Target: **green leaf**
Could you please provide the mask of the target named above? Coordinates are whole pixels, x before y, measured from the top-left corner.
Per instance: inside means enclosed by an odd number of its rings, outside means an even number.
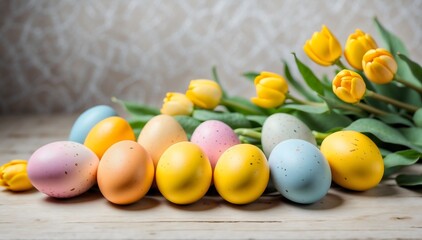
[[[397,114],[388,114],[384,115],[378,115],[377,118],[381,120],[385,123],[392,124],[402,124],[411,127],[415,126],[414,125],[411,121]]]
[[[283,61],[284,67],[284,72],[287,80],[289,84],[289,88],[291,86],[300,93],[301,93],[303,97],[304,97],[308,100],[315,101],[320,101],[320,99],[316,96],[315,92],[308,91],[310,90],[306,88],[303,85],[293,77],[290,71],[290,69],[286,61]]]
[[[257,72],[254,72],[250,71],[252,72],[247,72],[243,74],[241,74],[249,80],[253,82],[254,82],[254,79],[261,74]]]
[[[226,107],[230,111],[234,112],[238,112],[247,115],[264,115],[266,114],[265,110],[257,106],[248,100],[244,98],[237,96],[232,96],[234,97],[230,97],[222,98],[220,104]]]
[[[194,131],[202,122],[192,117],[183,115],[177,115],[179,116],[174,116],[174,117],[183,128],[187,135],[190,140],[192,134]]]
[[[359,108],[351,104],[346,103],[340,100],[331,92],[332,93],[327,92],[324,96],[320,95],[320,96],[325,102],[329,108],[330,109],[337,109],[341,111],[341,113],[346,114],[350,114],[355,115],[360,117],[364,117],[368,115],[367,114]]]
[[[351,124],[352,121],[349,118],[342,114],[339,114],[333,111],[320,114],[313,114],[305,112],[299,111],[296,111],[289,113],[297,117],[301,120],[312,130],[320,132],[328,132],[333,129],[338,128],[343,128]]]
[[[397,56],[398,53],[406,54],[408,57],[409,53],[401,39],[389,31],[379,22],[377,18],[374,18],[374,20],[376,27],[387,46],[386,48],[392,53],[397,63],[398,67],[397,73],[395,73],[408,81],[414,83],[412,84],[420,85],[420,84],[414,77],[410,69],[406,63],[402,59]]]
[[[117,97],[113,97],[111,98],[112,102],[113,102],[117,103],[124,107],[126,111],[132,115],[158,115],[160,114],[160,110],[157,108],[152,107],[147,105],[141,104],[136,103],[122,100],[115,98]]]
[[[132,117],[128,119],[128,122],[132,128],[138,128],[142,129],[149,120],[155,116],[153,115],[139,115]]]
[[[385,169],[384,173],[384,177],[388,176],[398,171],[403,167],[405,166],[409,166],[415,164],[421,156],[421,154],[416,151],[412,150],[408,150],[398,151],[398,152],[387,154],[384,159],[384,165]]]
[[[422,152],[422,147],[417,146],[413,144],[407,139],[396,129],[391,127],[384,123],[380,121],[375,119],[366,118],[362,118],[355,121],[347,127],[346,126],[345,130],[352,130],[360,132],[370,133],[372,134],[382,141],[388,143],[396,144],[406,146],[417,151]]]
[[[402,134],[404,136],[411,142],[416,145],[421,146],[422,146],[422,128],[416,127],[411,127],[409,128],[402,128],[398,129]]]
[[[297,104],[283,104],[280,109],[292,109],[309,113],[320,114],[324,113],[329,111],[329,109],[327,106],[327,105],[318,106],[314,106]]]
[[[407,166],[412,165],[417,162],[422,155],[422,154],[414,150],[408,149],[410,150],[404,150],[389,154],[384,158],[384,164],[385,168],[388,168],[400,166]]]
[[[295,53],[293,53],[298,69],[302,76],[305,81],[310,88],[319,94],[322,95],[324,94],[324,87],[320,80],[319,80],[309,67],[308,67],[297,58]]]
[[[398,53],[398,56],[407,64],[411,71],[414,77],[418,79],[420,83],[421,81],[422,83],[422,68],[419,64],[414,61],[413,61],[410,59],[405,55],[401,53]]]
[[[267,118],[267,116],[257,115],[246,115],[246,117],[250,122],[254,122],[261,126],[263,126],[264,123]]]
[[[193,113],[193,117],[198,120],[201,121],[214,120],[218,120],[223,122],[230,126],[232,129],[241,128],[250,128],[251,124],[248,119],[244,115],[239,113],[223,112],[218,112],[206,110],[194,110]]]
[[[422,175],[415,175],[405,174],[401,174],[396,177],[396,181],[399,186],[407,187],[411,187],[418,186],[422,185]]]
[[[223,98],[228,96],[227,93],[223,87],[221,83],[218,75],[217,70],[215,66],[213,66],[212,69],[212,75],[215,82],[217,82],[220,87],[222,91],[222,96]]]

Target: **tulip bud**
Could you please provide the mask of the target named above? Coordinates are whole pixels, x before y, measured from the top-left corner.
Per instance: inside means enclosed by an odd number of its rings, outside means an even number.
[[[332,84],[332,88],[335,95],[343,101],[349,103],[358,103],[363,97],[366,91],[366,86],[364,81],[362,77],[358,73],[348,70],[341,70],[334,78]]]
[[[189,85],[188,89],[186,92],[186,96],[192,101],[194,105],[204,109],[208,109],[212,110],[219,104],[222,97],[222,91],[218,83],[214,81],[210,80],[199,79],[201,80],[192,80]]]
[[[255,105],[265,108],[271,108],[279,106],[284,103],[288,89],[288,85],[285,79],[279,75],[274,73],[268,72],[261,72],[261,74],[256,77],[254,81],[254,84],[256,88],[257,97],[250,98]]]
[[[393,79],[398,67],[396,62],[394,58],[390,52],[381,48],[373,49],[366,52],[363,57],[362,62],[363,69],[366,76],[370,81],[379,84],[385,84],[391,82]]]
[[[356,29],[355,33],[350,34],[346,42],[344,54],[346,59],[351,66],[356,69],[362,70],[362,59],[364,55],[368,50],[377,48],[377,45],[373,38],[368,34],[364,32],[359,29]]]
[[[23,191],[31,189],[32,185],[27,174],[27,161],[23,160],[13,160],[5,164],[0,167],[0,186],[2,186],[9,190],[14,191]]]
[[[189,115],[192,113],[193,109],[193,104],[190,99],[183,94],[174,92],[170,92],[166,94],[166,96],[163,101],[163,104],[161,109],[161,113],[173,116],[180,115]]]
[[[325,66],[329,66],[334,64],[336,60],[340,58],[342,51],[341,46],[339,42],[336,38],[324,24],[320,32],[315,32],[310,40],[306,41],[306,42],[303,48],[308,57],[318,64]]]

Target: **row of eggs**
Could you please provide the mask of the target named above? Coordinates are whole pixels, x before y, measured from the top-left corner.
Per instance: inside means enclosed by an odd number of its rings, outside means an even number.
[[[275,114],[267,118],[262,130],[262,150],[254,145],[241,143],[233,130],[223,122],[212,120],[205,121],[196,128],[189,140],[180,124],[171,116],[163,115],[155,116],[145,125],[137,139],[126,120],[118,116],[111,107],[102,105],[91,108],[79,116],[72,128],[68,141],[54,142],[43,146],[34,152],[28,162],[28,175],[33,185],[40,191],[52,197],[65,198],[76,196],[83,193],[97,183],[101,192],[107,200],[116,204],[129,204],[137,201],[143,197],[151,187],[156,187],[167,200],[177,204],[187,204],[195,202],[204,196],[212,183],[223,199],[235,204],[247,204],[259,198],[269,185],[273,185],[278,192],[291,201],[307,204],[317,201],[327,194],[333,178],[343,179],[347,172],[333,172],[329,162],[325,156],[332,152],[329,145],[325,147],[327,153],[323,154],[323,146],[319,150],[309,128],[298,119],[288,114]],[[371,188],[379,182],[380,178],[371,182]]]

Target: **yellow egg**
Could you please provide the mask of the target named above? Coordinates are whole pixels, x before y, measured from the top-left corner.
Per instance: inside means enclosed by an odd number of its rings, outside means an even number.
[[[270,174],[269,165],[263,152],[256,146],[249,144],[240,144],[229,148],[221,155],[214,169],[214,184],[218,192],[223,199],[234,204],[245,204],[253,202],[260,197],[265,190],[268,184]]]
[[[120,117],[114,116],[105,119],[96,124],[89,132],[85,140],[84,145],[91,149],[101,160],[101,158],[106,150],[115,143],[124,140],[130,140],[135,141],[136,139],[133,130],[129,124],[126,120]]]
[[[210,187],[212,175],[212,169],[209,160],[200,147],[193,143],[185,141],[187,142],[180,142],[172,145],[163,153],[158,163],[156,171],[156,182],[159,190],[165,198],[171,202],[178,204],[190,204],[202,198],[206,193]]]
[[[156,166],[161,156],[166,149],[170,146],[178,142],[187,141],[187,136],[184,130],[180,124],[171,116],[167,115],[157,115],[147,122],[147,123],[143,128],[138,138],[138,143],[142,145],[150,154],[155,166]]]
[[[321,151],[322,153],[328,161],[331,169],[333,181],[343,187],[352,190],[360,191],[367,190],[376,186],[382,179],[384,171],[383,159],[379,149],[371,139],[362,133],[354,131],[339,131],[330,135],[324,139],[321,145]]]
[[[143,147],[135,141],[125,140],[114,144],[105,152],[99,164],[97,174],[97,178],[99,189],[106,199],[115,204],[128,204],[136,202],[146,194],[150,188],[152,184],[154,176],[154,168],[153,163],[149,155]]]

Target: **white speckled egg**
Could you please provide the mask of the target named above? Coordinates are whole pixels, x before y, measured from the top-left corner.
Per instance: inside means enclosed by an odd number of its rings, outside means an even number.
[[[201,147],[209,159],[210,162],[213,169],[223,152],[232,146],[241,143],[235,132],[228,125],[223,122],[216,120],[207,120],[199,125],[192,134],[191,141]]]
[[[316,145],[316,141],[313,135],[311,130],[299,119],[294,116],[288,114],[282,113],[277,113],[272,115],[267,118],[263,125],[262,131],[262,135],[261,139],[263,150],[267,157],[268,157],[275,146],[279,143],[285,140],[290,139],[301,139],[309,142],[314,145]]]
[[[289,139],[278,144],[273,150],[269,158],[269,162],[272,181],[275,187],[283,196],[292,201],[298,203],[307,204],[315,202],[324,197],[327,193],[331,184],[331,170],[328,162],[317,147],[306,141],[299,139]]]
[[[88,148],[80,143],[68,141],[57,141],[45,145],[36,150],[32,155],[28,161],[27,170],[30,180],[34,187],[40,191],[52,197],[61,198],[68,198],[76,196],[83,193],[93,186],[96,182],[96,177],[99,160],[96,154]]]

